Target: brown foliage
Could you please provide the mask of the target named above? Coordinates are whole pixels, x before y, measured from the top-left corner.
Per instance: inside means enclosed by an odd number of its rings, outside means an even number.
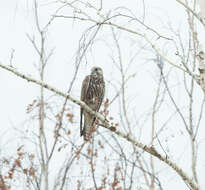
[[[0,189],[2,190],[6,190],[10,189],[10,187],[6,185],[6,184],[3,177],[2,176],[1,174],[0,177]]]
[[[29,170],[29,175],[34,178],[35,176],[35,170],[32,166]]]
[[[32,103],[28,105],[26,109],[26,113],[29,113],[35,108],[37,100],[35,98]]]
[[[70,113],[66,113],[66,115],[71,123],[73,123],[73,119],[74,115]]]

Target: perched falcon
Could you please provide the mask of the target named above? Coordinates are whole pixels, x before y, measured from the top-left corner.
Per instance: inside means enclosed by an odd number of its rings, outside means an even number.
[[[91,74],[85,77],[85,78],[82,84],[81,93],[81,101],[85,102],[93,111],[99,111],[101,105],[104,97],[105,91],[105,84],[103,76],[103,72],[101,68],[99,67],[93,67],[91,70]],[[91,135],[92,130],[94,126],[93,126],[95,122],[96,118],[92,115],[88,113],[82,108],[81,107],[80,114],[80,136],[84,136],[84,140],[87,141],[88,141]],[[84,124],[83,121],[83,115],[84,117]]]

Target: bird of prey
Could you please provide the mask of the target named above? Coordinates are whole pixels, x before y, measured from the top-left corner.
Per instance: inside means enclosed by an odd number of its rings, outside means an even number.
[[[103,72],[101,68],[99,67],[93,67],[91,70],[91,74],[85,77],[85,79],[83,81],[81,91],[81,101],[82,101],[88,105],[93,111],[99,111],[101,105],[104,98],[105,90],[105,84],[103,76]],[[82,108],[80,110],[80,136],[83,136],[85,141],[88,141],[90,138],[91,134],[93,131],[96,118],[96,117],[92,115],[87,112]],[[84,124],[83,121],[83,115],[84,117]]]

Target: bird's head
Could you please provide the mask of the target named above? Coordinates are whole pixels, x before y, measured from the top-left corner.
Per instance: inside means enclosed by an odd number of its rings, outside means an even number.
[[[101,68],[99,67],[93,67],[91,70],[91,75],[103,76],[103,72]]]

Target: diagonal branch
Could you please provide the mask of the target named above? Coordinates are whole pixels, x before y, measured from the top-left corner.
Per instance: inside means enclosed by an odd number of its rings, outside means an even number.
[[[117,130],[116,129],[116,128],[109,124],[109,123],[102,114],[98,113],[97,113],[90,108],[83,102],[74,98],[68,94],[65,93],[53,87],[48,84],[41,81],[37,80],[32,77],[25,74],[12,67],[4,65],[0,63],[0,67],[3,69],[13,73],[14,74],[28,81],[39,85],[65,98],[66,98],[74,103],[79,105],[89,113],[95,115],[102,123],[101,127],[102,125],[105,129],[106,128],[114,133],[130,142],[137,147],[154,156],[169,166],[174,170],[176,171],[178,175],[182,178],[185,183],[189,185],[191,189],[195,190],[199,190],[199,188],[197,184],[175,163],[171,161],[165,156],[163,156],[157,152],[155,148],[152,146],[150,147],[141,143],[137,141],[132,137]]]
[[[205,27],[205,24],[202,18],[193,10],[191,9],[193,8],[191,8],[186,4],[183,2],[179,0],[175,0],[180,4],[186,9],[190,12],[199,20],[201,24]]]
[[[178,69],[186,73],[187,73],[196,80],[197,84],[198,83],[196,75],[186,68],[185,69],[182,67],[176,64],[165,56],[156,46],[145,34],[137,32],[137,31],[131,29],[114,23],[109,20],[112,18],[105,19],[105,20],[101,22],[91,18],[87,18],[75,16],[59,15],[53,15],[54,18],[64,18],[73,19],[77,19],[81,21],[85,21],[94,23],[98,25],[105,25],[109,26],[114,27],[120,30],[133,34],[143,38],[156,52],[159,56],[163,58],[166,62]],[[158,39],[163,36],[159,35],[158,34]]]

